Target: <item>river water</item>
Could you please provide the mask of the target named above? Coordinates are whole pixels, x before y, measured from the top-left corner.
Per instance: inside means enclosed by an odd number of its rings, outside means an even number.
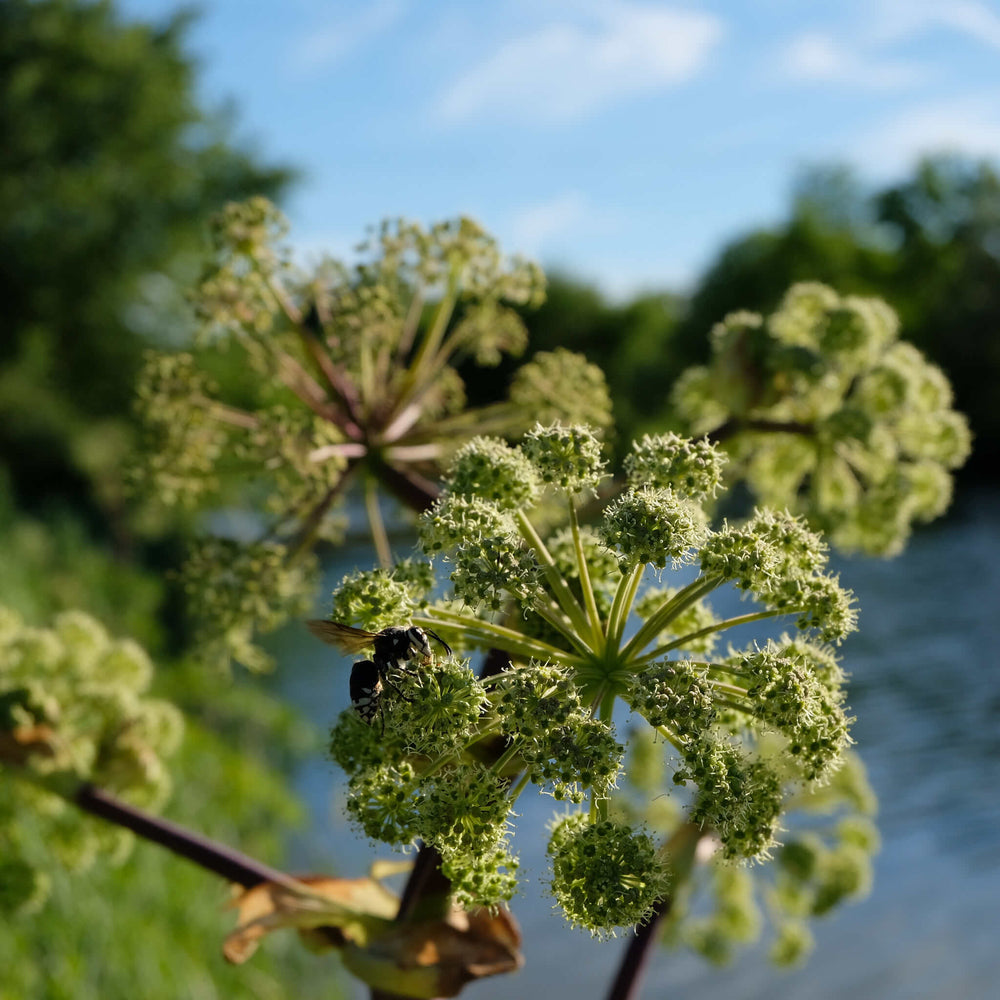
[[[893,560],[839,559],[836,565],[843,583],[858,594],[862,628],[842,646],[843,664],[852,676],[850,702],[857,719],[853,733],[880,800],[879,824],[883,838],[871,896],[812,924],[817,947],[805,966],[790,972],[771,968],[761,949],[751,949],[721,971],[689,953],[657,951],[643,985],[642,998],[754,1000],[779,996],[786,1000],[991,1000],[1000,996],[1000,599],[1000,492],[974,491],[960,498],[947,522],[920,531],[903,555]],[[537,882],[545,873],[542,827],[551,810],[550,798],[521,796],[516,846],[529,881],[513,906],[525,936],[526,968],[514,977],[499,977],[468,987],[473,1000],[546,997],[601,998],[625,946],[622,940],[600,943],[564,924]],[[373,857],[372,847],[345,823],[341,810],[342,783],[333,765],[318,760],[300,768],[295,784],[311,808],[311,824],[293,847],[295,869],[362,874]],[[324,728],[347,703],[347,663],[298,633],[285,632],[278,644],[280,692]],[[329,571],[331,584],[346,570],[369,564],[366,549],[343,551]]]

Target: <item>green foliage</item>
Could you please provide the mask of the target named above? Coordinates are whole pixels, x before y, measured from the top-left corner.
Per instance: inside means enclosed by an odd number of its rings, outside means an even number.
[[[52,730],[61,733],[57,756],[38,758],[39,780],[48,780],[57,761],[71,754],[77,777],[89,758],[103,770],[84,772],[124,792],[120,782],[135,771],[120,766],[130,760],[158,705],[177,718],[163,696],[186,711],[185,738],[169,762],[173,789],[167,808],[170,819],[280,865],[286,837],[301,822],[302,810],[288,791],[284,769],[306,752],[316,752],[315,739],[290,712],[264,693],[188,663],[158,670],[152,680],[160,700],[128,693],[149,676],[149,662],[131,641],[102,640],[106,632],[92,617],[65,609],[79,603],[121,630],[128,627],[159,645],[162,627],[152,617],[162,595],[162,583],[128,564],[117,564],[91,542],[69,514],[50,525],[5,513],[1,519],[4,556],[0,601],[18,606],[25,621],[58,620],[57,630],[28,628],[14,614],[6,613],[0,684],[8,723],[29,724],[20,678],[11,697],[12,672],[20,671],[52,714],[61,692],[64,696]],[[127,997],[283,997],[289,990],[330,990],[331,968],[305,953],[294,939],[277,937],[251,968],[233,969],[221,960],[221,943],[230,923],[225,914],[226,888],[218,879],[152,844],[136,843],[130,833],[87,815],[15,777],[11,764],[0,765],[0,840],[3,844],[0,901],[7,916],[0,944],[4,996],[115,1000]],[[59,671],[46,682],[37,657],[63,652]],[[142,752],[143,773],[167,776],[156,769],[158,757]],[[97,727],[108,735],[97,758],[92,754]],[[114,714],[124,709],[135,724],[115,727]]]
[[[512,661],[508,671],[477,681],[465,666],[438,656],[383,671],[376,718],[370,726],[348,709],[332,731],[331,754],[350,774],[350,810],[369,837],[398,845],[418,838],[441,851],[467,902],[494,905],[514,891],[513,866],[502,860],[504,894],[476,896],[465,873],[482,870],[477,846],[506,860],[507,816],[528,783],[562,801],[589,803],[589,811],[559,820],[552,842],[552,891],[570,921],[601,935],[648,918],[670,879],[688,874],[633,822],[610,818],[610,795],[620,777],[623,751],[612,720],[615,703],[620,700],[677,754],[669,768],[680,803],[668,835],[689,827],[714,840],[725,859],[768,859],[790,799],[832,781],[850,741],[840,672],[833,651],[816,640],[838,641],[856,626],[852,598],[825,569],[826,551],[819,538],[789,513],[760,510],[744,525],[711,530],[704,505],[719,488],[723,457],[713,446],[669,435],[637,442],[626,465],[634,472],[670,485],[627,490],[606,504],[595,536],[579,529],[577,506],[582,496],[600,490],[603,464],[596,437],[584,427],[532,429],[519,447],[488,438],[473,439],[456,456],[440,499],[422,518],[421,541],[426,551],[450,565],[454,592],[437,601],[411,590],[408,620],[468,647],[501,649]],[[792,618],[801,637],[731,651],[724,658],[694,659],[711,647],[704,641],[736,625],[781,616]],[[648,567],[698,562],[702,572],[684,587],[651,590],[638,604],[646,621],[627,641],[623,627]],[[707,610],[702,599],[728,582],[751,593],[761,610],[720,622]],[[562,505],[570,524],[545,541],[530,514]],[[390,598],[394,583],[390,571],[371,584]]]
[[[83,489],[91,481],[90,504],[114,511],[121,502],[119,467],[129,444],[128,414],[133,382],[146,338],[184,335],[191,322],[175,281],[188,272],[207,217],[227,199],[261,192],[276,194],[289,179],[287,171],[262,166],[233,146],[228,122],[194,103],[194,67],[185,50],[188,15],[178,15],[162,28],[122,20],[113,3],[76,0],[10,0],[0,5],[0,255],[4,261],[0,288],[6,332],[0,350],[0,447],[24,503]]]
[[[70,511],[51,512],[45,520],[20,515],[11,504],[6,478],[0,475],[0,546],[3,552],[3,571],[0,575],[0,602],[17,609],[26,620],[34,622],[48,621],[59,612],[75,609],[86,611],[112,631],[133,636],[149,649],[158,650],[164,642],[163,626],[157,617],[164,591],[163,582],[124,559],[109,558],[107,552],[96,546],[84,523]]]

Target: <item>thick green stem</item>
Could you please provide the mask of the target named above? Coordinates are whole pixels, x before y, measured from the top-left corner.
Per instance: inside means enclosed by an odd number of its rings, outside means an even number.
[[[415,625],[433,628],[443,625],[459,629],[466,635],[491,644],[514,656],[526,659],[550,660],[574,668],[582,666],[586,662],[582,657],[572,655],[541,640],[531,638],[515,630],[476,618],[435,608],[432,616],[414,616],[412,620]]]
[[[623,650],[623,655],[627,657],[635,655],[660,632],[673,617],[717,587],[721,582],[721,577],[714,576],[710,577],[699,577],[683,588],[670,599],[645,622]]]
[[[515,737],[510,745],[497,759],[490,767],[491,771],[497,774],[501,774],[506,765],[519,754],[519,743]]]
[[[396,347],[396,361],[399,368],[404,367],[405,356],[411,348],[419,326],[424,304],[423,286],[418,285],[414,290],[402,328],[401,334]]]
[[[458,295],[458,276],[453,270],[449,277],[447,288],[439,303],[432,324],[421,343],[410,369],[416,381],[424,374],[422,369],[428,366],[434,367],[433,360],[452,316]]]
[[[620,643],[626,620],[640,582],[645,569],[644,564],[633,567],[628,573],[623,575],[620,580],[614,596],[607,627],[607,646],[617,647]]]
[[[591,628],[585,613],[577,601],[568,584],[559,572],[551,555],[525,513],[519,510],[515,513],[514,517],[522,536],[536,554],[550,588],[559,605],[569,618],[581,638],[591,634]]]
[[[770,618],[793,614],[802,614],[802,609],[785,609],[752,613],[724,620],[694,632],[686,634],[656,648],[633,661],[636,667],[641,667],[645,666],[654,660],[677,648],[683,648],[693,641],[710,634],[728,629],[736,626]]]
[[[589,568],[583,546],[579,523],[575,505],[571,496],[567,496],[567,502],[569,517],[573,538],[580,584],[587,613],[591,623],[594,647],[597,652],[601,652],[607,642],[602,630],[602,625],[590,576]]]
[[[513,804],[517,799],[527,786],[529,782],[529,773],[525,770],[512,786],[508,794],[508,798]]]
[[[380,509],[377,482],[373,476],[366,474],[364,487],[365,507],[373,541],[380,564],[383,569],[389,569],[392,565],[392,558],[388,536]]]
[[[382,393],[376,377],[376,369],[377,365],[370,338],[362,336],[359,345],[359,383],[363,415],[366,421],[370,420]]]
[[[541,601],[537,599],[532,603],[531,610],[542,618],[554,628],[573,646],[585,657],[592,655],[592,650],[583,637],[578,635],[573,625],[554,601]]]
[[[430,435],[432,440],[462,438],[476,434],[493,434],[503,436],[511,435],[523,429],[525,421],[524,412],[509,402],[505,401],[476,408],[469,408],[455,414],[438,419],[425,430],[415,430],[407,436],[407,441],[419,441]]]
[[[679,751],[683,752],[684,746],[682,740],[664,726],[658,726],[654,728],[662,736],[673,746]]]

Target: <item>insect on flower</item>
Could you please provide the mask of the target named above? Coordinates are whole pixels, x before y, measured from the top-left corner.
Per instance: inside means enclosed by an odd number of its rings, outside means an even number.
[[[390,626],[378,632],[374,632],[326,620],[309,620],[306,625],[316,637],[346,653],[357,653],[369,648],[373,649],[372,659],[360,660],[353,665],[350,680],[350,697],[354,707],[364,722],[371,722],[380,707],[380,697],[384,688],[390,685],[386,677],[392,669],[404,670],[415,661],[425,663],[432,657],[429,636],[440,644],[447,654],[451,656],[452,650],[435,632],[414,626]]]

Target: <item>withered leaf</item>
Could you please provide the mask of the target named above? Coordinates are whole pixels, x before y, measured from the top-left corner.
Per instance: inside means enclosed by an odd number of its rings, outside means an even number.
[[[223,948],[226,959],[237,964],[245,961],[254,953],[262,936],[281,927],[295,927],[311,949],[341,948],[345,966],[370,986],[421,1000],[454,996],[471,980],[516,970],[522,965],[520,932],[509,910],[468,912],[454,907],[446,918],[409,922],[395,922],[399,900],[374,878],[343,879],[312,876],[261,884],[241,893],[234,902],[239,916],[239,926],[228,936]]]

